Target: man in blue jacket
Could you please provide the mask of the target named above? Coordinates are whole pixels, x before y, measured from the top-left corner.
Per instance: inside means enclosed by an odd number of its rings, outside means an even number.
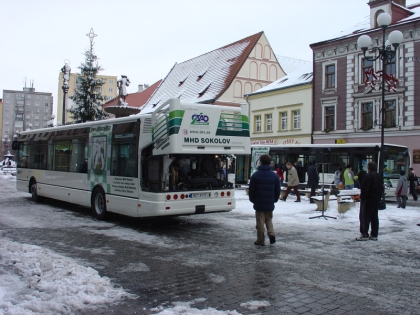
[[[273,211],[275,207],[274,203],[278,201],[280,194],[280,181],[278,176],[271,168],[270,163],[272,160],[270,156],[266,154],[260,156],[260,165],[258,169],[251,177],[249,185],[249,200],[254,204],[253,207],[256,211],[256,217],[257,239],[254,243],[255,245],[264,246],[265,239],[264,232],[264,225],[266,226],[268,235],[270,240],[270,244],[274,244],[276,241],[272,221],[273,215]]]

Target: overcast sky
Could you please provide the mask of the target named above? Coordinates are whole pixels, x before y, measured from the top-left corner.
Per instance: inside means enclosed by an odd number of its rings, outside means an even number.
[[[95,51],[104,70],[101,75],[127,75],[131,82],[129,93],[137,91],[138,84],[146,83],[151,84],[166,76],[175,62],[182,62],[259,32],[264,31],[276,55],[312,61],[312,52],[308,45],[329,38],[359,22],[369,15],[368,0],[144,0],[73,0],[69,1],[55,0],[0,0],[1,17],[0,22],[0,89],[20,90],[32,81],[37,92],[53,92],[55,107],[57,103],[58,78],[65,59],[70,60],[72,72],[80,72],[77,68],[84,59],[83,53],[90,46],[87,35],[92,27],[95,33]],[[408,5],[418,0],[407,0]]]

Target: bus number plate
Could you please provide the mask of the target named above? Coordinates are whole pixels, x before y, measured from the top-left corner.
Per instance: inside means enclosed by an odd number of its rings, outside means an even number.
[[[193,198],[204,198],[209,197],[212,195],[209,193],[193,193],[192,196],[193,194]]]

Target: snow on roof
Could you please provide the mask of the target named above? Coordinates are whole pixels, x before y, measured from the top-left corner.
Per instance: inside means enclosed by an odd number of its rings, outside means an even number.
[[[299,68],[311,62],[309,61],[308,61],[282,56],[276,55],[278,56],[276,56],[281,67],[285,72],[287,74],[289,74]]]
[[[353,36],[370,30],[375,30],[370,27],[370,17],[371,16],[367,15],[364,20],[359,22],[353,26],[333,36],[329,39],[321,41],[320,42],[311,44],[310,46],[320,43],[326,42]],[[414,13],[408,17],[401,20],[396,23],[390,26],[400,25],[398,24],[404,24],[411,21],[415,19],[420,19],[420,7],[415,7],[420,4],[413,4],[404,8]]]
[[[313,67],[312,63],[307,63],[302,66],[288,75],[283,77],[260,89],[247,95],[254,95],[263,93],[276,90],[282,89],[298,85],[307,84],[312,82],[313,78]]]
[[[179,97],[183,102],[194,103],[212,103],[228,88],[263,33],[261,32],[202,55],[175,65],[142,109],[142,113],[153,112],[153,108],[171,98]]]

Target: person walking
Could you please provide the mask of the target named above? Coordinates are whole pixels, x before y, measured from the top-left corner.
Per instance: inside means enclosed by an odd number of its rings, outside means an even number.
[[[317,187],[319,184],[319,176],[316,165],[316,161],[314,159],[309,167],[307,173],[308,179],[307,183],[309,187],[310,185],[311,190],[310,195],[310,203],[314,203],[312,197],[315,196],[315,191]]]
[[[405,209],[406,205],[407,196],[408,190],[408,181],[405,175],[405,171],[401,170],[400,172],[400,176],[396,189],[395,193],[398,204],[397,208],[400,208]]]
[[[256,245],[265,246],[264,225],[265,225],[270,242],[270,244],[274,244],[276,241],[275,234],[272,221],[275,204],[278,200],[280,196],[280,183],[279,178],[272,170],[270,163],[272,159],[269,155],[265,154],[260,156],[260,161],[261,165],[259,166],[257,171],[252,174],[249,185],[249,199],[255,209],[257,236],[257,240],[253,243]]]
[[[334,184],[336,188],[338,188],[338,184],[342,182],[342,168],[339,168],[336,172],[335,170],[334,177]]]
[[[294,202],[301,202],[300,197],[300,195],[298,189],[299,180],[298,176],[297,171],[290,162],[286,162],[286,166],[288,169],[287,180],[288,178],[287,186],[288,184],[284,197],[280,200],[285,201],[286,201],[287,197],[293,187],[293,189],[295,194],[297,198],[298,199]]]
[[[276,174],[278,175],[280,182],[280,187],[282,187],[284,180],[284,173],[283,164],[279,164],[277,170],[276,169]]]
[[[362,183],[360,196],[361,202],[359,216],[361,237],[356,238],[357,241],[378,240],[379,222],[378,211],[381,198],[384,191],[384,186],[382,176],[376,172],[377,166],[375,162],[368,162],[368,171]],[[370,236],[369,233],[369,226],[370,228]]]
[[[416,191],[416,187],[418,180],[418,179],[413,168],[409,168],[409,175],[408,179],[409,181],[410,193],[415,201],[419,200],[418,199],[417,193]]]
[[[344,181],[345,189],[353,189],[354,187],[354,174],[352,170],[352,165],[348,164],[346,167],[346,169],[344,172]]]

